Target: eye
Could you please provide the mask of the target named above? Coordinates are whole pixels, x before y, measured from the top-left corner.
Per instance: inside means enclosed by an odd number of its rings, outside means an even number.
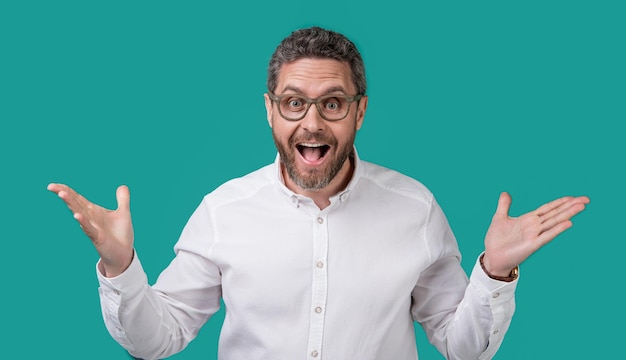
[[[341,110],[342,106],[342,99],[334,97],[332,97],[324,100],[324,109],[329,111],[334,112]]]
[[[302,98],[294,97],[289,97],[284,99],[286,108],[292,111],[296,111],[301,110],[304,106],[305,102]]]

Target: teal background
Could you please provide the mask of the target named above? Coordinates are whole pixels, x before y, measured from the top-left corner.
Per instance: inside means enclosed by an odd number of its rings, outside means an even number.
[[[115,186],[129,184],[137,248],[151,283],[173,257],[173,246],[185,222],[205,194],[227,180],[272,162],[275,152],[263,105],[266,65],[277,43],[295,29],[318,24],[344,33],[358,45],[365,60],[369,84],[369,110],[356,142],[362,158],[396,169],[422,181],[435,193],[456,233],[468,272],[478,255],[500,191],[509,191],[513,197],[512,215],[519,215],[561,195],[589,195],[592,201],[586,212],[576,217],[574,227],[530,258],[523,266],[517,294],[518,309],[509,332],[496,359],[614,359],[621,351],[625,315],[622,297],[625,205],[624,136],[626,82],[625,7],[621,1],[424,2],[294,1],[287,2],[215,2],[111,1],[5,1],[0,4],[0,127],[1,251],[2,358],[127,359],[127,355],[108,335],[101,319],[95,274],[96,253],[60,200],[45,190],[49,182],[66,182],[95,202],[115,208]],[[203,329],[197,339],[174,359],[215,359],[218,333],[223,315],[220,311]],[[420,359],[441,359],[418,330]]]

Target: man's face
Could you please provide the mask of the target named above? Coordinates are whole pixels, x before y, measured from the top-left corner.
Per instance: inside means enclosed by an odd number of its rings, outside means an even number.
[[[265,93],[265,102],[268,118],[276,145],[286,172],[293,183],[302,190],[321,190],[333,182],[342,181],[346,179],[336,179],[337,175],[348,176],[350,166],[347,160],[352,151],[356,132],[361,127],[367,104],[367,97],[362,98],[358,104],[355,102],[350,104],[350,110],[347,117],[341,120],[331,122],[322,118],[316,106],[312,104],[304,118],[297,121],[288,121],[281,116],[275,103]],[[347,63],[329,59],[312,59],[306,58],[282,65],[274,95],[294,94],[310,98],[333,94],[356,96],[356,91],[351,79],[351,70]]]

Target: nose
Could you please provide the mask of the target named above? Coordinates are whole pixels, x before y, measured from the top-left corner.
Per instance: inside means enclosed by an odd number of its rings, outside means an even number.
[[[324,119],[321,116],[316,105],[312,103],[305,116],[301,121],[302,128],[311,132],[315,132],[320,131],[325,129],[326,123]]]

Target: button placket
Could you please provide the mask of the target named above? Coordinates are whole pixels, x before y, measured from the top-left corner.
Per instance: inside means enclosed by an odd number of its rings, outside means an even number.
[[[310,327],[308,343],[308,352],[312,358],[316,358],[321,357],[321,349],[323,337],[325,316],[324,316],[327,297],[327,266],[328,236],[327,217],[321,214],[317,214],[313,219],[314,223],[313,240],[313,258],[312,267],[313,271],[312,284],[312,295],[311,302],[312,306],[310,314]]]

